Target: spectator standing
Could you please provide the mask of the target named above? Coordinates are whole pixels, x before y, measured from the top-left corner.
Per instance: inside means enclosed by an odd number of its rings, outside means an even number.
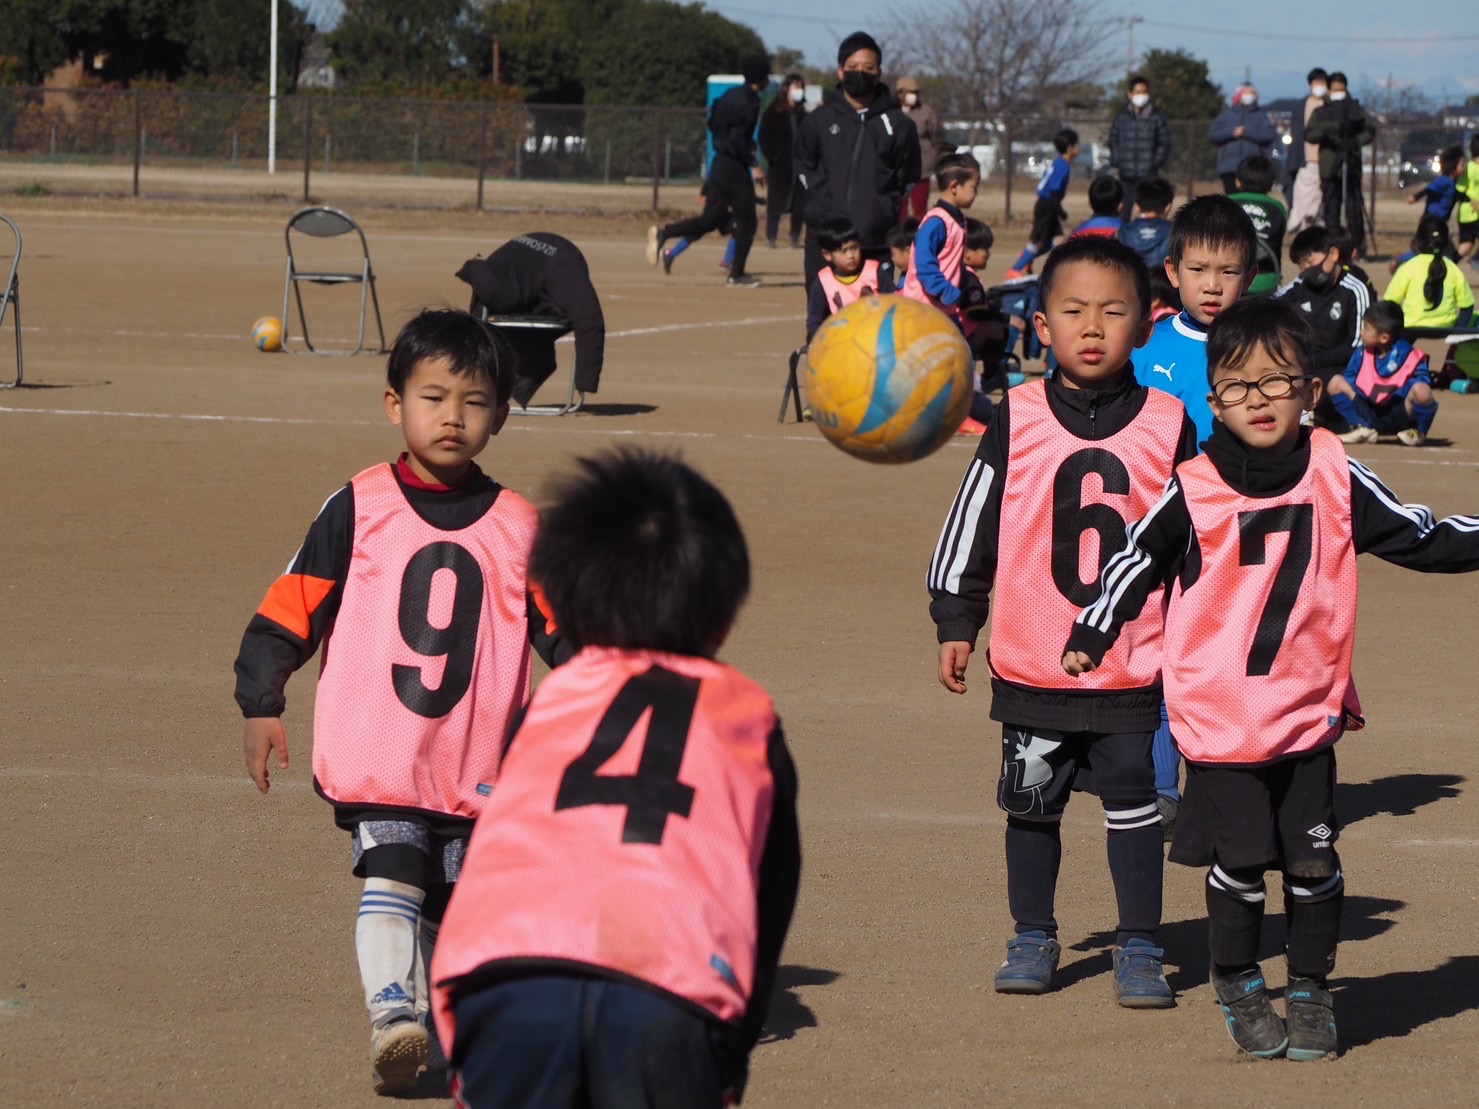
[[[1290,207],[1288,232],[1295,235],[1307,227],[1320,225],[1321,196],[1318,164],[1319,146],[1307,139],[1307,125],[1314,111],[1325,104],[1328,96],[1328,74],[1323,68],[1317,67],[1308,72],[1309,93],[1300,109],[1292,114],[1290,130],[1291,141],[1288,160],[1285,191]]]
[[[913,124],[885,85],[880,84],[882,50],[871,36],[859,30],[845,38],[838,49],[838,89],[801,122],[795,151],[797,176],[806,191],[804,217],[806,225],[804,266],[808,292],[823,264],[815,228],[839,216],[849,218],[858,231],[865,258],[886,259],[889,252],[886,236],[896,222],[904,197],[920,179],[920,151]]]
[[[766,219],[766,244],[772,248],[776,247],[782,218],[789,215],[789,238],[791,246],[800,248],[801,218],[804,192],[797,181],[793,153],[800,122],[805,116],[805,79],[797,74],[789,74],[783,80],[779,92],[761,118],[758,140],[760,153],[766,162],[767,172]]]
[[[1109,165],[1125,188],[1121,220],[1130,220],[1133,211],[1135,186],[1140,179],[1160,175],[1170,156],[1171,144],[1171,128],[1167,116],[1151,99],[1149,81],[1141,74],[1130,78],[1127,106],[1112,121],[1108,139],[1110,154]]]
[[[1329,76],[1329,102],[1313,111],[1306,128],[1306,139],[1319,147],[1319,169],[1322,191],[1322,222],[1328,227],[1344,224],[1352,234],[1360,252],[1365,253],[1365,218],[1361,187],[1362,168],[1361,149],[1375,141],[1375,128],[1365,110],[1348,92],[1346,76],[1337,71]]]
[[[930,184],[939,158],[942,154],[954,152],[954,145],[944,141],[939,114],[933,106],[922,102],[921,88],[917,79],[911,76],[902,76],[896,83],[896,91],[903,110],[915,126],[920,148],[920,179],[907,194],[900,211],[900,220],[911,217],[922,221],[928,207]]]
[[[1209,128],[1208,138],[1218,149],[1216,170],[1227,194],[1237,191],[1236,171],[1245,158],[1257,156],[1267,157],[1277,135],[1269,115],[1260,107],[1258,91],[1254,85],[1248,84],[1237,87],[1233,95],[1231,106],[1218,115]]]

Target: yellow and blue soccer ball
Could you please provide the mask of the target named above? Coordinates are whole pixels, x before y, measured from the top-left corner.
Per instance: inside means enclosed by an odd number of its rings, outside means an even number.
[[[265,316],[256,320],[252,326],[251,336],[253,344],[260,350],[266,352],[274,352],[282,349],[283,327],[282,322],[278,317]]]
[[[968,414],[972,396],[972,355],[958,327],[946,315],[930,305],[896,295],[862,297],[820,326],[808,348],[804,378],[807,398],[814,421],[827,439],[855,457],[874,462],[899,463],[924,458],[952,438]]]

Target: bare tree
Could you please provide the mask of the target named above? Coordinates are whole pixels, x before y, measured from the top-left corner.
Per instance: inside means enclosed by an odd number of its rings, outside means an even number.
[[[1006,177],[1006,213],[1011,216],[1011,143],[1024,121],[1069,85],[1100,79],[1106,65],[1105,22],[1093,0],[946,0],[941,3],[920,3],[905,10],[887,36],[898,57],[890,57],[891,69],[900,63],[944,82],[956,111],[977,111],[981,106],[1000,127]]]

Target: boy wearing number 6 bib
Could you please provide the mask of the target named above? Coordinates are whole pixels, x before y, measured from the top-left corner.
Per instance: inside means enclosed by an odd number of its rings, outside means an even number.
[[[1091,792],[1102,802],[1118,917],[1112,962],[1114,997],[1127,1008],[1165,1008],[1175,1004],[1156,941],[1161,919],[1163,850],[1152,753],[1152,738],[1160,722],[1162,613],[1159,598],[1143,598],[1128,634],[1093,680],[1083,685],[1062,671],[1060,631],[1093,596],[1101,569],[1123,544],[1126,525],[1153,505],[1177,463],[1196,454],[1195,428],[1179,400],[1138,380],[1131,356],[1151,332],[1149,274],[1136,252],[1113,239],[1080,236],[1051,252],[1039,282],[1042,309],[1033,318],[1040,340],[1051,347],[1060,367],[1053,378],[1011,389],[976,452],[942,530],[928,576],[932,616],[937,626],[939,681],[952,692],[965,693],[965,669],[995,593],[990,635],[991,717],[1004,725],[998,805],[1006,812],[1007,894],[1016,929],[994,984],[999,993],[1039,994],[1051,989],[1060,956],[1054,894],[1061,856],[1060,822],[1071,791]]]
[[[451,1054],[456,1104],[485,1109],[679,1106],[706,1109],[737,1103],[743,1093],[749,1056],[765,1021],[796,896],[800,869],[795,772],[776,713],[764,688],[715,658],[749,589],[746,542],[727,499],[712,484],[678,460],[633,451],[581,460],[544,514],[529,564],[564,638],[579,652],[541,684],[509,742],[502,775],[478,822],[432,965],[436,1025]]]
[[[1174,478],[1103,572],[1097,597],[1073,623],[1063,659],[1064,671],[1090,679],[1144,602],[1169,583],[1164,666],[1166,703],[1189,769],[1170,855],[1172,862],[1205,868],[1213,987],[1236,1046],[1254,1057],[1314,1060],[1335,1053],[1338,1044],[1328,977],[1334,968],[1343,897],[1334,796],[1336,740],[1363,724],[1351,673],[1357,603],[1356,555],[1367,552],[1412,570],[1452,573],[1479,570],[1479,517],[1454,516],[1439,521],[1422,505],[1404,505],[1328,431],[1300,425],[1321,397],[1312,330],[1298,311],[1280,299],[1236,303],[1212,323],[1207,342],[1209,399],[1217,419],[1202,456],[1178,466]],[[1257,959],[1268,868],[1281,870],[1287,928],[1286,1019],[1273,1011]]]
[[[538,520],[530,503],[485,475],[473,462],[507,418],[514,371],[514,352],[487,326],[462,311],[424,311],[405,326],[390,352],[384,401],[389,421],[404,433],[406,452],[360,473],[324,503],[287,571],[271,586],[245,633],[236,663],[236,699],[246,719],[243,744],[247,772],[263,794],[269,790],[269,760],[288,768],[288,749],[282,721],[286,680],[323,646],[314,715],[313,777],[316,791],[334,807],[336,824],[350,833],[354,873],[365,880],[355,931],[357,957],[372,1025],[372,1085],[380,1095],[412,1091],[430,1050],[425,969],[472,827],[498,777],[503,745],[530,692],[531,646],[552,666],[563,650],[529,588],[526,567]]]

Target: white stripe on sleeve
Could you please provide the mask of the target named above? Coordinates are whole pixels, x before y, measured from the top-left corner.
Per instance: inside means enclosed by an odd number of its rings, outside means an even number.
[[[957,593],[995,474],[994,468],[976,457],[968,469],[940,535],[931,565],[927,583],[929,589],[935,592]]]

